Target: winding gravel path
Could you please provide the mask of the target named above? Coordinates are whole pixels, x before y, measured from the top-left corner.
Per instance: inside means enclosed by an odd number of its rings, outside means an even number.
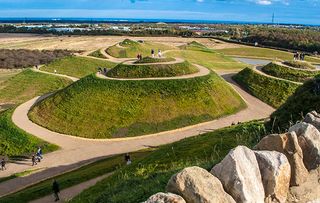
[[[250,121],[250,120],[266,118],[274,111],[274,109],[248,93],[239,87],[231,78],[236,73],[218,72],[218,74],[226,80],[241,96],[247,104],[247,108],[235,114],[227,116],[211,121],[177,129],[143,136],[113,139],[89,139],[76,137],[51,131],[32,122],[28,117],[28,113],[32,106],[49,95],[49,94],[29,100],[17,107],[12,116],[12,120],[16,126],[48,142],[58,145],[62,149],[45,155],[43,161],[35,167],[32,167],[30,163],[8,164],[8,170],[0,172],[0,177],[5,177],[15,173],[40,167],[46,169],[28,176],[16,178],[2,183],[0,183],[0,197],[20,190],[26,187],[68,171],[73,170],[82,166],[112,155],[122,154],[135,151],[152,146],[158,146],[175,142],[185,138],[195,136],[221,128],[229,126],[233,123]],[[209,70],[201,66],[197,65],[200,70],[198,73],[182,76],[178,76],[182,79],[194,77],[199,77],[210,73]],[[47,73],[63,77],[71,78],[68,76],[57,74]],[[73,78],[74,82],[79,79]],[[166,78],[159,78],[165,81]]]

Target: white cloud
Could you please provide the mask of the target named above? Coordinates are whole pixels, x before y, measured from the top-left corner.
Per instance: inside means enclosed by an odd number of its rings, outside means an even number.
[[[270,5],[273,3],[269,0],[259,0],[255,3],[262,5]]]

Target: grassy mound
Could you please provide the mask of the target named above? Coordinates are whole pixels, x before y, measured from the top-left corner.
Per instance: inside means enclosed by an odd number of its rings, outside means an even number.
[[[140,78],[161,77],[171,77],[184,75],[198,72],[198,68],[189,63],[190,62],[185,61],[185,62],[173,64],[165,64],[143,65],[132,65],[120,64],[118,65],[107,73],[107,76],[117,78]]]
[[[302,69],[309,69],[313,70],[317,68],[316,67],[309,63],[304,61],[284,61],[286,62],[282,62],[286,65],[297,68]]]
[[[246,68],[233,77],[234,80],[249,91],[250,93],[266,103],[276,108],[277,108],[285,102],[289,96],[291,96],[294,92],[300,85],[293,83],[281,80],[274,79],[260,74],[250,68]]]
[[[281,78],[297,82],[303,82],[314,77],[319,74],[320,74],[320,71],[316,71],[298,70],[294,69],[279,65],[274,63],[270,63],[262,68],[262,71],[267,74],[270,75],[280,78]]]
[[[98,58],[107,59],[107,57],[101,53],[100,49],[98,50],[97,50],[89,54],[88,56],[90,56]]]
[[[88,58],[84,57],[78,57],[72,56],[74,57],[67,57],[63,59],[57,60],[50,64],[45,66],[40,70],[43,70],[49,72],[54,72],[55,69],[59,74],[63,74],[79,78],[81,78],[90,74],[97,72],[99,67],[106,68],[111,68],[117,65],[111,62],[110,62],[97,59]]]
[[[165,191],[166,184],[172,175],[186,167],[193,166],[199,166],[210,170],[212,166],[221,160],[230,150],[238,145],[245,145],[252,148],[259,140],[262,135],[265,134],[263,124],[259,123],[249,123],[219,130],[199,136],[185,139],[175,143],[163,146],[149,155],[145,158],[136,162],[135,161],[128,167],[121,169],[111,176],[98,183],[94,186],[83,192],[70,202],[91,202],[130,203],[143,202],[151,195],[161,191]]]
[[[35,122],[54,131],[60,132],[77,136],[92,138],[105,138],[135,136],[141,135],[174,129],[210,120],[225,115],[234,113],[245,107],[245,103],[237,93],[222,79],[214,73],[203,77],[182,80],[140,81],[121,81],[98,79],[93,75],[86,77],[54,95],[46,99],[34,107],[29,114],[30,118]]]
[[[137,61],[133,63],[137,64],[150,63],[156,63],[171,62],[176,60],[173,58],[155,58],[149,57],[145,57],[141,60],[137,60]]]
[[[195,50],[204,51],[210,51],[210,49],[209,49],[204,45],[196,41],[191,41],[193,42],[190,42],[185,45],[180,46],[179,48],[183,50],[192,50],[197,51]]]
[[[151,50],[154,49],[156,55],[159,49],[163,51],[168,50],[175,49],[175,47],[161,44],[157,43],[149,42],[140,43],[135,41],[129,40],[125,40],[122,42],[118,44],[120,45],[115,45],[110,47],[106,49],[106,52],[110,55],[117,58],[136,58],[139,53],[143,56],[151,56]]]
[[[16,75],[6,80],[0,84],[0,103],[11,103],[16,104],[24,102],[36,96],[40,96],[40,95],[60,89],[70,84],[72,81],[67,79],[58,77],[51,75],[35,72],[29,69],[27,69]]]
[[[14,156],[29,155],[36,152],[38,146],[42,146],[44,151],[45,152],[55,151],[58,147],[43,141],[23,131],[18,128],[12,123],[11,118],[13,110],[8,110],[0,113],[0,155]]]
[[[313,79],[306,82],[300,87],[296,91],[280,108],[271,115],[271,122],[274,126],[273,129],[278,130],[278,129],[283,130],[288,129],[290,125],[291,125],[302,119],[308,112],[315,110],[320,113],[320,78],[317,77]]]

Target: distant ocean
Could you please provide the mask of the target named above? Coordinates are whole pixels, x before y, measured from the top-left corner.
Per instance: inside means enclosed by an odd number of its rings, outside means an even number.
[[[161,19],[136,19],[122,18],[124,19],[116,18],[1,18],[0,16],[0,23],[160,23],[158,22],[169,23],[202,24],[270,24],[272,23],[260,22],[255,22],[235,21],[227,21],[205,20],[195,20]],[[284,23],[281,25],[290,25],[285,23]],[[309,25],[312,26],[314,25]]]

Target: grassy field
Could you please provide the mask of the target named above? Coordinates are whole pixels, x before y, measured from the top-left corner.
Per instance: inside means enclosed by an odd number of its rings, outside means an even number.
[[[316,76],[320,74],[320,71],[313,71],[301,70],[293,69],[283,66],[274,63],[270,63],[262,68],[262,71],[267,74],[270,75],[274,76],[278,78],[281,78],[297,82],[303,82]]]
[[[7,80],[12,77],[21,72],[21,71],[14,70],[12,71],[1,71],[0,69],[0,85],[1,87],[1,83]]]
[[[69,187],[76,185],[89,180],[122,168],[126,168],[123,154],[118,156],[110,157],[82,167],[74,171],[69,172],[55,177],[59,184],[62,190]],[[5,203],[9,203],[13,202],[18,203],[23,203],[38,199],[52,193],[52,188],[51,190],[52,183],[52,179],[49,179],[29,187],[23,190],[7,196],[2,198],[0,198],[0,202]],[[130,154],[133,162],[137,162],[151,153],[151,150],[143,150],[138,152],[132,153]]]
[[[293,53],[277,50],[265,48],[251,47],[241,47],[237,48],[232,48],[222,49],[216,50],[226,55],[235,56],[247,57],[252,58],[263,58],[268,59],[275,60],[279,59],[287,61],[293,59]],[[318,58],[306,56],[306,61],[314,63],[320,63],[320,58]]]
[[[71,201],[73,203],[91,202],[130,203],[143,202],[151,195],[165,190],[166,185],[171,176],[185,167],[194,166],[199,166],[207,169],[211,169],[213,165],[220,161],[230,150],[238,145],[245,145],[252,148],[266,132],[265,132],[263,123],[253,122],[218,130],[199,136],[185,139],[175,143],[163,146],[138,162],[134,162],[129,167],[121,169],[111,176],[85,191]]]
[[[246,106],[245,102],[240,97],[224,80],[214,73],[206,76],[182,80],[140,81],[120,81],[97,79],[93,74],[75,83],[38,104],[30,111],[29,116],[33,121],[51,130],[77,136],[92,138],[105,138],[124,137],[141,135],[174,129],[214,119],[221,116],[235,113]]]
[[[18,104],[26,101],[36,96],[40,96],[40,95],[60,89],[70,84],[72,81],[67,79],[54,76],[46,74],[40,73],[35,72],[29,69],[26,69],[20,73],[8,79],[0,84],[0,103],[5,103]]]
[[[59,74],[63,74],[79,78],[81,78],[93,73],[97,72],[99,67],[106,68],[111,68],[117,65],[111,62],[110,62],[97,59],[88,58],[84,57],[77,57],[73,56],[71,57],[67,57],[63,59],[57,60],[42,68],[41,70],[43,70],[49,72],[54,72],[55,69]]]
[[[271,126],[273,123],[273,129],[277,131],[283,131],[287,129],[298,121],[302,120],[305,115],[310,112],[316,110],[319,114],[320,110],[320,78],[319,76],[315,78],[306,82],[300,87],[296,91],[284,104],[271,115]]]
[[[42,146],[44,153],[56,150],[58,147],[43,141],[19,129],[12,123],[11,118],[13,110],[8,110],[0,113],[0,155],[13,156],[29,155],[36,152],[38,146]]]
[[[296,61],[290,60],[292,61],[288,61],[282,62],[286,65],[297,68],[302,69],[308,69],[313,70],[317,68],[308,62],[302,61]]]
[[[186,44],[179,47],[180,49],[185,50],[201,51],[210,51],[208,52],[213,51],[211,50],[204,45],[196,41],[192,41],[192,42]]]
[[[198,68],[186,61],[184,62],[173,64],[163,64],[141,65],[132,65],[120,64],[118,65],[114,68],[109,71],[108,70],[107,76],[111,77],[120,78],[139,78],[160,77],[171,77],[178,76],[195,73],[199,71]]]
[[[246,67],[247,67],[247,65],[236,61],[229,57],[214,51],[210,50],[205,50],[201,49],[203,50],[183,50],[171,51],[166,53],[166,56],[182,58],[187,60],[191,63],[198,64],[204,66],[213,70],[240,70]]]
[[[101,52],[100,48],[99,50],[97,50],[89,54],[88,56],[90,56],[98,58],[107,59],[107,57],[101,53]]]
[[[151,50],[154,49],[155,53],[155,55],[157,55],[159,48],[162,52],[166,50],[177,49],[173,46],[170,46],[162,44],[146,41],[142,43],[141,43],[127,39],[117,45],[112,46],[106,49],[106,52],[110,55],[117,58],[136,58],[139,53],[142,54],[143,57],[147,56],[151,56]]]
[[[250,93],[266,103],[276,108],[282,105],[294,92],[300,85],[293,83],[281,80],[274,79],[260,74],[250,68],[246,68],[232,78],[243,87],[249,91]]]
[[[143,58],[140,60],[136,60],[138,61],[134,62],[135,64],[150,63],[156,63],[171,62],[176,60],[173,58],[153,58],[148,56]]]

